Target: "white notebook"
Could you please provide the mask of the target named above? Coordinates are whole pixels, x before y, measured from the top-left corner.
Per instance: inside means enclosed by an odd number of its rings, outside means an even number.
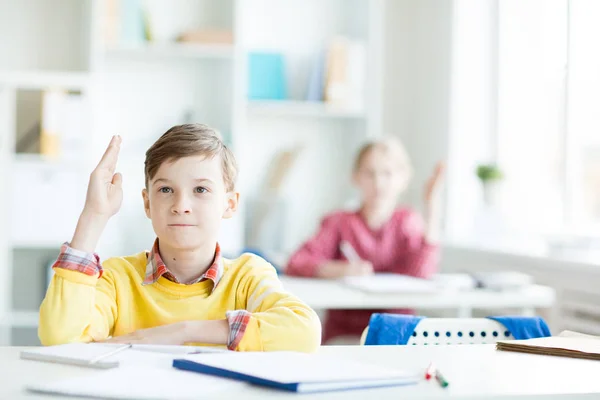
[[[349,359],[339,358],[318,354],[309,354],[294,352],[260,352],[232,353],[223,354],[199,354],[186,356],[174,361],[173,366],[179,369],[217,376],[226,377],[242,381],[289,391],[308,393],[337,390],[344,390],[415,384],[418,380],[415,374],[400,369],[383,367]]]
[[[365,276],[347,277],[342,279],[343,283],[348,286],[369,293],[380,293],[384,294],[389,293],[436,293],[442,291],[472,290],[475,286],[475,282],[468,274],[439,274],[435,275],[430,279],[424,279],[404,275],[387,273],[378,273],[371,276]]]
[[[108,399],[187,399],[210,398],[210,395],[225,390],[230,390],[244,384],[227,379],[178,370],[169,366],[159,367],[140,365],[134,366],[124,366],[106,371],[94,371],[86,376],[70,378],[63,380],[32,384],[27,386],[27,391],[66,396],[72,396]]]
[[[21,351],[20,355],[21,359],[67,364],[102,369],[118,367],[123,362],[144,362],[164,359],[169,361],[176,357],[187,354],[195,353],[228,352],[224,349],[211,347],[176,346],[152,345],[133,345],[129,348],[123,348],[127,345],[100,343],[75,343],[62,345],[43,347],[34,347]]]

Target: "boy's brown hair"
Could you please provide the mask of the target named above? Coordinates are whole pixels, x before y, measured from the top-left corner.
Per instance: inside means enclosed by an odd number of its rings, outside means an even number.
[[[166,132],[147,150],[144,164],[145,180],[146,188],[151,180],[156,174],[161,165],[165,162],[175,161],[188,156],[202,155],[209,159],[218,156],[221,158],[223,178],[227,192],[234,190],[237,173],[237,164],[234,156],[230,149],[224,144],[219,133],[215,130],[204,124],[183,124],[171,128]]]

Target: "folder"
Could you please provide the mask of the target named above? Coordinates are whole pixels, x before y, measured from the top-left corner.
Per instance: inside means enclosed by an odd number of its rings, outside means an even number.
[[[308,393],[405,385],[417,383],[417,377],[413,374],[402,370],[386,368],[362,363],[352,360],[329,357],[324,355],[292,352],[249,352],[242,353],[200,354],[183,357],[173,361],[173,366],[178,369],[216,376],[223,377],[292,392]]]

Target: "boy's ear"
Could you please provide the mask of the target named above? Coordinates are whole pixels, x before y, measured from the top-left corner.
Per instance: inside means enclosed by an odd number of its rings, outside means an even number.
[[[151,217],[150,213],[149,194],[146,188],[145,187],[142,191],[142,195],[144,204],[144,208],[146,216],[150,219]]]
[[[223,214],[222,218],[227,219],[231,218],[237,210],[239,202],[239,192],[228,192],[226,195],[226,200],[227,206]]]

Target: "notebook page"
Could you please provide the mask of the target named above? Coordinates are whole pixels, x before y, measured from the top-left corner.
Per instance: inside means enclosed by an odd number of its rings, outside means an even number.
[[[600,336],[597,336],[586,334],[581,333],[567,330],[561,332],[558,336],[559,337],[574,337],[578,338],[587,339],[600,340]]]
[[[309,354],[290,352],[250,352],[246,353],[212,354],[202,354],[186,356],[182,358],[210,366],[282,383],[298,383],[364,380],[395,378],[405,378],[409,381],[413,380],[414,375],[405,371],[390,369],[358,362],[352,360],[336,358],[315,354]]]
[[[434,282],[422,279],[396,274],[377,274],[375,275],[362,277],[347,277],[342,279],[342,282],[348,286],[361,290],[374,293],[426,293],[437,292],[440,290]]]

